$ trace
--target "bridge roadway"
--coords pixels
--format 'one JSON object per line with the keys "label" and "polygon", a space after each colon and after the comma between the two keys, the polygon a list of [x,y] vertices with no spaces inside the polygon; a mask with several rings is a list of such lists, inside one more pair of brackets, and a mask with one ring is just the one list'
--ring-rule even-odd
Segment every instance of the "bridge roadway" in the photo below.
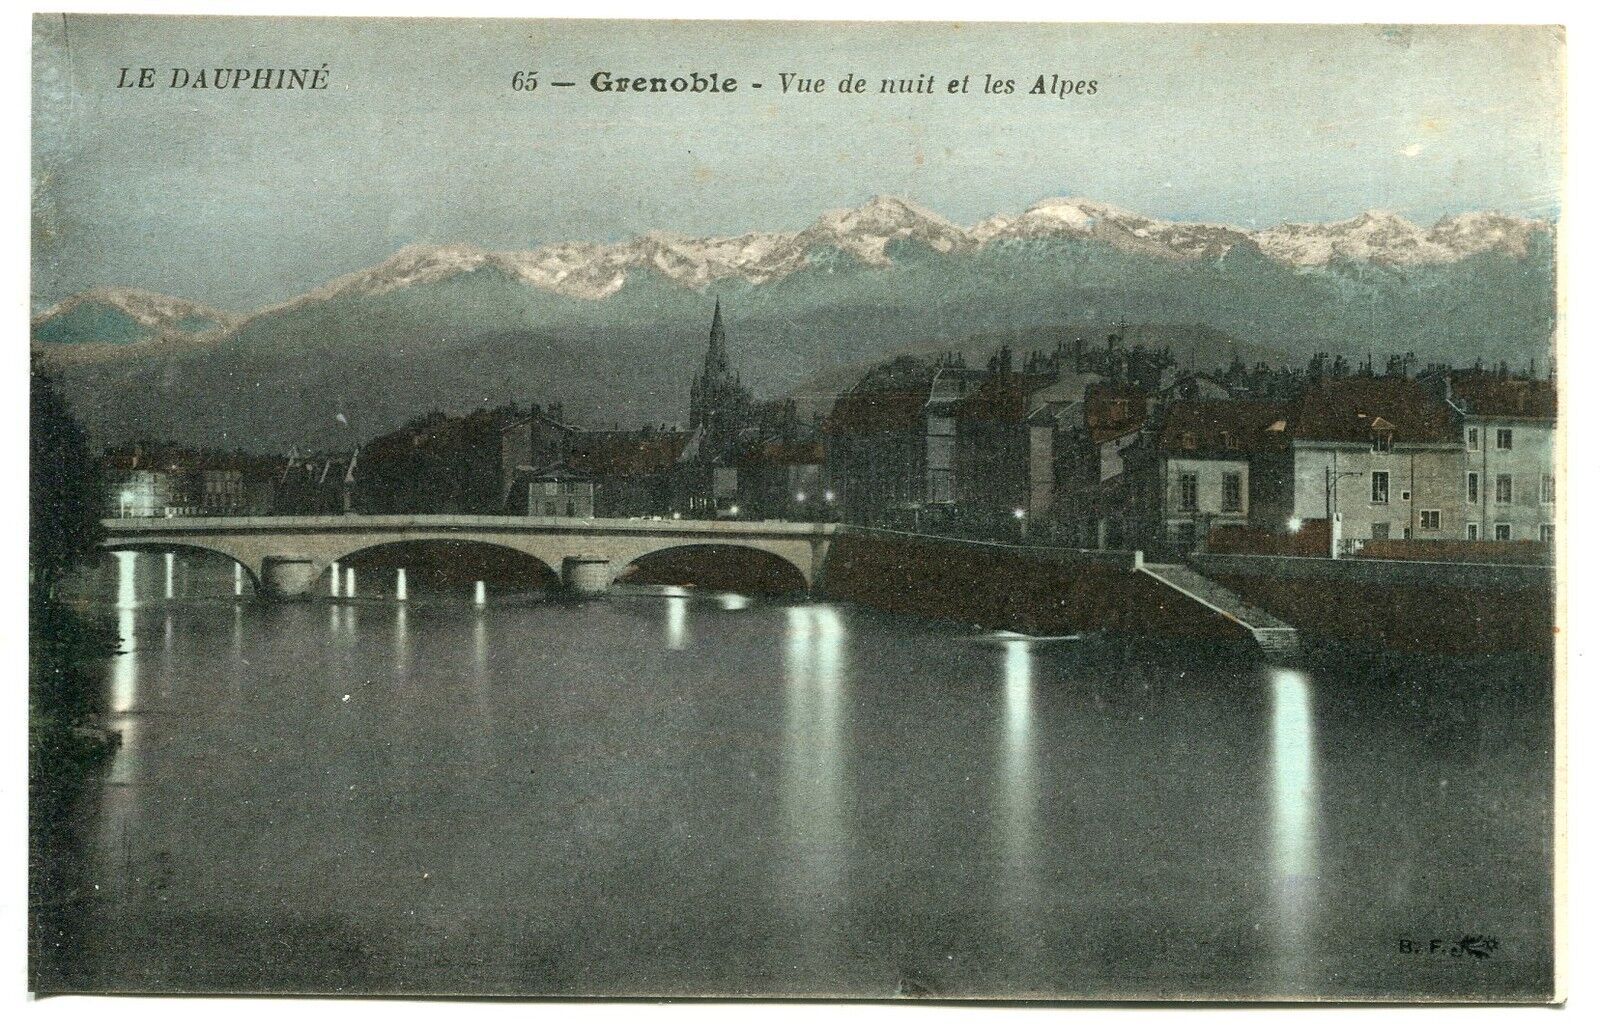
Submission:
{"label": "bridge roadway", "polygon": [[545,563],[569,589],[582,593],[604,592],[631,564],[654,553],[694,545],[738,546],[770,554],[795,568],[809,589],[818,582],[828,549],[839,528],[838,524],[755,521],[662,520],[460,515],[343,515],[307,516],[105,519],[104,549],[184,549],[217,552],[243,565],[263,594],[276,597],[304,596],[331,566],[374,547],[407,542],[475,543],[507,548]]}

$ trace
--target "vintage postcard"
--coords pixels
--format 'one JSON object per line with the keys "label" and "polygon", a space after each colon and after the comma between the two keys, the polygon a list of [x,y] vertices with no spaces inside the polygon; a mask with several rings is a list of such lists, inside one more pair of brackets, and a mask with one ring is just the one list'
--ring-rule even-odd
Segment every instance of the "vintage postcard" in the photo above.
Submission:
{"label": "vintage postcard", "polygon": [[1565,31],[1553,26],[1316,26],[249,18],[39,14],[33,19],[29,987],[37,992],[1049,1000],[1559,1001],[1561,995],[1562,349]]}

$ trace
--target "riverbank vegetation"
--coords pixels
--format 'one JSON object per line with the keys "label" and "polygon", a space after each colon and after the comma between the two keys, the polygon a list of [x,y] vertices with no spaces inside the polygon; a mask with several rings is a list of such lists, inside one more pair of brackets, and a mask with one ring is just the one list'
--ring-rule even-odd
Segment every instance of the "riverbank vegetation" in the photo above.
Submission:
{"label": "riverbank vegetation", "polygon": [[116,652],[117,640],[111,627],[63,604],[58,594],[63,577],[93,554],[102,532],[98,517],[98,474],[85,433],[53,381],[36,363],[32,369],[30,422],[29,647],[29,693],[30,797],[35,805],[71,791],[84,772],[115,749],[119,738],[106,727],[97,671],[100,663]]}

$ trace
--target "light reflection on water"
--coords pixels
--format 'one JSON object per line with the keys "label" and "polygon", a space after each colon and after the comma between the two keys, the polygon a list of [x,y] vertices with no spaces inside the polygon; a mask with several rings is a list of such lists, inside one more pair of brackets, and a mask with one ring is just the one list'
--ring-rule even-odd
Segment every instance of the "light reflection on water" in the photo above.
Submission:
{"label": "light reflection on water", "polygon": [[408,619],[410,614],[406,603],[398,603],[395,609],[394,656],[394,668],[397,678],[405,676],[409,660],[409,649],[410,645]]}
{"label": "light reflection on water", "polygon": [[1027,917],[1025,898],[1031,896],[1036,888],[1037,832],[1038,776],[1036,772],[1033,731],[1034,659],[1033,642],[1010,638],[1003,645],[1003,739],[1000,810],[1001,851],[1004,857],[1002,891],[1013,899],[1015,916]]}
{"label": "light reflection on water", "polygon": [[801,605],[786,610],[785,689],[785,756],[783,774],[783,820],[793,868],[792,882],[786,893],[798,917],[822,916],[837,907],[841,900],[846,844],[842,805],[844,782],[849,770],[840,735],[841,671],[846,634],[837,610],[825,605]]}
{"label": "light reflection on water", "polygon": [[1318,815],[1315,732],[1311,710],[1309,682],[1301,672],[1274,667],[1268,671],[1272,696],[1272,783],[1273,864],[1277,913],[1275,949],[1285,962],[1285,973],[1291,978],[1300,972],[1306,933],[1313,930],[1310,914],[1316,905],[1319,880],[1318,851],[1315,827]]}
{"label": "light reflection on water", "polygon": [[[738,945],[767,988],[825,987],[806,975],[838,973],[841,989],[883,993],[906,971],[954,994],[1026,986],[1102,989],[1100,974],[1126,968],[1128,989],[1184,987],[1243,995],[1315,989],[1330,963],[1383,982],[1407,972],[1370,961],[1371,924],[1352,925],[1350,911],[1382,906],[1386,923],[1426,923],[1444,895],[1494,896],[1500,924],[1537,904],[1509,875],[1480,863],[1450,862],[1455,885],[1433,884],[1442,863],[1413,867],[1414,888],[1379,899],[1362,855],[1385,843],[1402,855],[1417,836],[1514,853],[1515,832],[1476,813],[1527,799],[1523,782],[1479,773],[1482,803],[1449,805],[1393,787],[1412,755],[1410,730],[1355,704],[1335,668],[1304,672],[1183,657],[1188,674],[1160,704],[1148,700],[1149,680],[1179,682],[1162,662],[1128,668],[1033,639],[957,637],[944,628],[830,604],[765,602],[679,590],[596,603],[474,607],[464,588],[437,603],[327,604],[262,605],[233,603],[225,565],[167,606],[160,558],[120,553],[100,580],[125,650],[107,664],[110,704],[124,737],[91,829],[103,902],[143,896],[139,916],[92,917],[86,927],[124,967],[185,966],[201,988],[206,967],[265,951],[296,924],[318,939],[344,904],[364,911],[339,926],[373,954],[377,988],[395,988],[381,960],[414,972],[417,952],[469,928],[486,940],[471,964],[430,958],[429,991],[482,979],[497,988],[528,988],[526,951],[503,937],[537,922],[562,941],[562,986],[646,990],[677,979],[715,991],[749,985],[719,947]],[[750,838],[686,851],[711,860],[657,865],[638,856],[683,843],[684,810]],[[550,898],[585,891],[661,898],[610,920]],[[330,800],[315,783],[366,777],[396,797],[355,817],[346,785]],[[309,886],[305,860],[323,865],[360,853],[366,877]],[[1355,736],[1384,739],[1386,757],[1320,771]],[[323,982],[325,954],[260,972],[289,985]],[[185,894],[154,891],[151,862],[170,859]],[[307,692],[355,695],[334,719]],[[206,937],[162,915],[180,902]],[[649,755],[705,746],[688,762]],[[763,954],[748,939],[785,941]]]}
{"label": "light reflection on water", "polygon": [[665,598],[665,645],[668,650],[684,650],[688,643],[688,631],[687,627],[689,598],[687,590],[680,587],[667,587],[662,591]]}

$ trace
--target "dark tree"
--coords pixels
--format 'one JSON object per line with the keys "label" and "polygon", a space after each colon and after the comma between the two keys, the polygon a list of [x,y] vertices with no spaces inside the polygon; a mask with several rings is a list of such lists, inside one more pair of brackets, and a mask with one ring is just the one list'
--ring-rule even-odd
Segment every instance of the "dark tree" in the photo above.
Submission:
{"label": "dark tree", "polygon": [[52,598],[63,574],[93,551],[103,536],[99,507],[101,501],[98,469],[90,451],[86,435],[54,381],[35,356],[32,365],[30,436],[30,581],[34,592]]}
{"label": "dark tree", "polygon": [[61,603],[55,594],[65,573],[90,555],[104,535],[99,520],[99,476],[84,433],[52,379],[34,359],[32,370],[30,436],[30,724],[32,781],[58,784],[61,769],[106,748],[96,742],[105,735],[98,727],[99,690],[93,664],[115,651],[115,637],[106,626]]}

